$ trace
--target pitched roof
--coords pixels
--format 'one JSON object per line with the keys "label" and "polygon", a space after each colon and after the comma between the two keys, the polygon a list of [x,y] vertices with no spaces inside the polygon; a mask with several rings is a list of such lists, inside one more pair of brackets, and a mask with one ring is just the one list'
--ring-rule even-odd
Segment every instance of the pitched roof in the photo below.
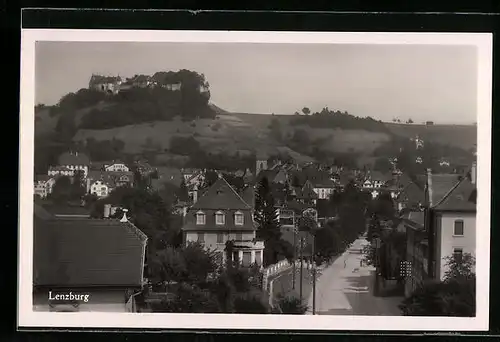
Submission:
{"label": "pitched roof", "polygon": [[293,210],[294,210],[295,213],[301,213],[310,206],[298,201],[292,200],[293,201],[288,201],[286,204],[286,208]]}
{"label": "pitched roof", "polygon": [[42,210],[48,213],[53,216],[57,216],[61,215],[68,216],[85,216],[90,217],[90,211],[86,208],[79,205],[61,204],[54,204],[46,203],[45,205],[41,205],[38,210]]}
{"label": "pitched roof", "polygon": [[279,169],[272,169],[274,170],[266,169],[268,170],[264,170],[260,171],[256,178],[256,183],[260,182],[265,176],[271,184],[275,179],[279,172]]}
{"label": "pitched roof", "polygon": [[222,209],[228,210],[247,209],[251,209],[251,205],[244,201],[242,197],[235,191],[223,177],[220,177],[198,200],[191,208],[194,209],[211,209],[215,210]]}
{"label": "pitched roof", "polygon": [[417,228],[422,228],[424,227],[425,219],[424,212],[422,211],[408,211],[401,217],[405,222],[409,223]]}
{"label": "pitched roof", "polygon": [[440,201],[434,205],[434,210],[451,211],[476,211],[476,186],[472,183],[468,177],[464,177],[461,181],[456,184]]}
{"label": "pitched roof", "polygon": [[248,186],[241,192],[241,196],[245,202],[253,207],[255,200],[255,190],[253,186]]}
{"label": "pitched roof", "polygon": [[128,222],[123,223],[117,220],[105,219],[43,219],[37,218],[34,224],[34,251],[33,278],[35,286],[70,286],[74,287],[115,286],[141,286],[143,281],[144,253],[144,247],[148,238],[136,227]]}
{"label": "pitched roof", "polygon": [[58,163],[59,161],[59,165],[87,165],[87,166],[91,164],[89,158],[86,154],[77,152],[66,152],[59,156]]}
{"label": "pitched roof", "polygon": [[432,197],[431,199],[433,207],[442,201],[443,199],[454,186],[456,186],[459,181],[457,174],[431,174],[432,186],[431,185],[432,193]]}
{"label": "pitched roof", "polygon": [[50,166],[49,169],[49,171],[72,171],[72,170],[66,167],[62,166]]}
{"label": "pitched roof", "polygon": [[40,181],[45,182],[52,178],[53,177],[48,175],[42,174],[40,175],[35,175],[35,181]]}
{"label": "pitched roof", "polygon": [[424,204],[425,202],[425,191],[417,184],[413,182],[411,182],[403,188],[403,190],[399,193],[398,198],[398,200],[405,201],[412,204],[417,204],[419,203]]}

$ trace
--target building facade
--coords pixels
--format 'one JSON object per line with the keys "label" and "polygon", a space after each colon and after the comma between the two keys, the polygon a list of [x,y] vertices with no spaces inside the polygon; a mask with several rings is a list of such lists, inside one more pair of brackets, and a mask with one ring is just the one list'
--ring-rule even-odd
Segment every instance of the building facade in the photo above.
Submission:
{"label": "building facade", "polygon": [[244,266],[255,264],[262,265],[264,242],[255,240],[257,227],[253,218],[253,206],[245,201],[221,176],[187,211],[185,217],[185,223],[182,229],[185,243],[196,242],[203,244],[207,248],[216,252],[220,262],[224,263],[227,259],[227,246],[231,243],[231,260],[240,262]]}

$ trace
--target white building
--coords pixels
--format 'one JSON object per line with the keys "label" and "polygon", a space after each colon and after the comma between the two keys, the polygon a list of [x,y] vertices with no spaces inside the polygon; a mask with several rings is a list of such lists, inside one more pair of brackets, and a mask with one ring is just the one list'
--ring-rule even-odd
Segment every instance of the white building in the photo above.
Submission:
{"label": "white building", "polygon": [[105,165],[104,170],[110,172],[129,172],[130,170],[128,166],[127,167],[124,163],[118,162],[113,163],[108,165]]}
{"label": "white building", "polygon": [[105,180],[97,180],[90,184],[90,194],[96,195],[97,197],[102,198],[107,197],[112,190],[113,188],[110,183],[103,181]]}
{"label": "white building", "polygon": [[89,170],[90,164],[90,160],[88,156],[83,153],[75,152],[68,152],[61,155],[58,160],[59,166],[67,168],[74,171],[78,171],[78,170],[83,172],[83,177],[86,178]]}
{"label": "white building", "polygon": [[76,171],[65,166],[51,166],[50,168],[49,166],[48,175],[49,177],[62,176],[66,176],[70,177],[74,176],[75,172]]}
{"label": "white building", "polygon": [[44,175],[37,175],[35,179],[34,186],[34,194],[37,195],[42,198],[46,198],[48,195],[52,193],[52,190],[55,183],[56,178],[52,176]]}

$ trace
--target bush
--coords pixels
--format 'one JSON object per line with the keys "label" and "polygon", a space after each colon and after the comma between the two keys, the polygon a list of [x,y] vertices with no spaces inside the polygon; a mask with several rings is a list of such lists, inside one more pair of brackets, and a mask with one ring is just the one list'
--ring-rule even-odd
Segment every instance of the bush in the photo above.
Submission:
{"label": "bush", "polygon": [[170,141],[170,151],[175,154],[183,155],[188,156],[192,156],[202,151],[201,147],[198,141],[192,137],[187,137],[173,136]]}
{"label": "bush", "polygon": [[302,315],[306,313],[308,308],[302,301],[301,299],[295,296],[291,295],[285,295],[287,296],[282,296],[278,298],[277,306],[279,313],[286,314],[295,314]]}
{"label": "bush", "polygon": [[212,131],[217,131],[223,126],[219,123],[221,122],[217,122],[211,126]]}
{"label": "bush", "polygon": [[290,122],[293,125],[306,125],[317,128],[331,128],[354,129],[360,129],[375,132],[391,133],[390,132],[387,127],[381,122],[377,121],[370,117],[362,118],[351,115],[348,112],[332,111],[325,107],[321,112],[317,112],[311,115],[297,115],[292,118]]}

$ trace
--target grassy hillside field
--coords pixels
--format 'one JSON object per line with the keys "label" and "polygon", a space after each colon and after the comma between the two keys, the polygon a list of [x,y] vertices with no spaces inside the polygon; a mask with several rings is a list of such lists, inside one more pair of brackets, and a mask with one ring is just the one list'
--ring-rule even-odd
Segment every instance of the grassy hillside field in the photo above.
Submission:
{"label": "grassy hillside field", "polygon": [[[324,150],[341,153],[357,153],[364,164],[371,161],[374,149],[392,139],[391,134],[412,139],[417,135],[424,139],[469,150],[476,142],[477,136],[476,126],[442,125],[429,126],[413,124],[400,124],[386,123],[390,133],[346,129],[314,128],[302,125],[289,125],[293,115],[271,115],[240,113],[230,113],[212,104],[217,114],[217,119],[197,119],[193,121],[181,121],[179,117],[171,121],[158,121],[99,130],[79,129],[74,137],[74,141],[82,141],[88,138],[99,140],[120,139],[125,143],[125,153],[139,153],[145,150],[154,150],[160,153],[168,153],[171,138],[175,136],[187,137],[192,136],[198,141],[204,150],[214,153],[248,153],[258,150],[273,154],[285,151],[302,162],[312,161],[310,157],[299,153],[272,138],[271,131],[269,127],[273,119],[278,120],[283,136],[291,136],[296,128],[304,129],[311,139],[317,141]],[[36,136],[54,131],[59,116],[51,116],[47,108],[36,113]],[[107,105],[102,103],[95,106],[79,110],[75,114],[75,123],[78,125],[82,118],[94,108],[101,108]]]}
{"label": "grassy hillside field", "polygon": [[413,138],[418,136],[425,140],[428,140],[443,144],[462,148],[467,150],[476,144],[477,138],[477,127],[473,125],[433,125],[429,126],[416,124],[404,124],[386,123],[386,125],[393,134],[404,137]]}

